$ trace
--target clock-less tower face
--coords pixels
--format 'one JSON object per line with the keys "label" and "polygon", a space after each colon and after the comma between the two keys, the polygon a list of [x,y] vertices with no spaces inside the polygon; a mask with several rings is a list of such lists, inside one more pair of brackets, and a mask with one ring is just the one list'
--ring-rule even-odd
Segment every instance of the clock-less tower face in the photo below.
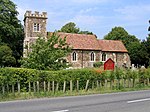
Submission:
{"label": "clock-less tower face", "polygon": [[47,14],[46,12],[42,12],[42,14],[39,14],[39,12],[32,13],[31,11],[26,11],[24,18],[24,26],[25,38],[32,37],[40,37],[38,36],[46,37],[46,26]]}
{"label": "clock-less tower face", "polygon": [[47,21],[47,14],[46,12],[42,12],[40,15],[40,13],[36,11],[33,13],[30,11],[26,11],[26,12],[24,16],[24,31],[25,35],[24,44],[24,56],[26,57],[29,51],[30,51],[29,47],[31,43],[35,42],[36,39],[40,37],[44,37],[44,39],[47,35],[46,25]]}

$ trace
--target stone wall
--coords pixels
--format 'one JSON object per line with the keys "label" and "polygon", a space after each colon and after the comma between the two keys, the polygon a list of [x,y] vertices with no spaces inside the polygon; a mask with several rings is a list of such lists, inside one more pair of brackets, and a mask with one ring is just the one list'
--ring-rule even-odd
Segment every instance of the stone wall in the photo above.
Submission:
{"label": "stone wall", "polygon": [[[47,17],[47,13],[46,12],[42,12],[42,14],[39,14],[39,12],[32,13],[31,11],[26,11],[24,19],[24,25],[25,35],[26,33],[25,37],[36,37],[40,36],[45,37],[47,36],[46,26],[47,22],[46,21]],[[40,31],[34,32],[33,28],[34,30],[34,23],[38,23],[40,26]]]}
{"label": "stone wall", "polygon": [[[73,66],[71,67],[78,68],[82,68],[93,67],[93,63],[95,62],[99,62],[102,61],[102,52],[100,51],[96,51],[80,50],[72,50],[72,52],[68,55],[66,59],[67,59],[67,61]],[[130,67],[131,65],[130,58],[128,54],[129,53],[117,53],[109,52],[105,52],[106,54],[106,60],[110,58],[115,62],[115,66],[120,67],[122,67],[125,63],[127,67]],[[72,53],[75,51],[77,54],[77,61],[72,61]],[[95,61],[92,61],[91,63],[90,58],[90,53],[93,52],[95,53]]]}
{"label": "stone wall", "polygon": [[107,56],[106,55],[107,59],[111,58],[115,63],[115,66],[119,67],[123,67],[121,66],[126,65],[128,67],[132,66],[131,65],[130,58],[128,54],[129,53],[125,53],[111,52],[105,52]]}
{"label": "stone wall", "polygon": [[[42,12],[40,15],[40,13],[36,11],[33,13],[30,11],[26,11],[26,12],[24,16],[24,30],[25,34],[24,45],[24,53],[23,55],[25,58],[30,50],[29,48],[31,44],[31,43],[35,42],[35,40],[39,37],[47,37],[47,32],[46,28],[47,20],[47,14],[46,12]],[[34,23],[37,24],[39,24],[39,31],[34,31]]]}
{"label": "stone wall", "polygon": [[[100,60],[100,52],[102,51],[96,51],[82,50],[72,50],[72,52],[66,57],[68,58],[66,58],[69,63],[75,68],[80,68],[93,67],[93,63],[95,62],[99,62]],[[77,54],[77,61],[72,61],[72,53],[75,51]],[[94,52],[95,56],[95,61],[90,61],[90,56],[91,52]]]}

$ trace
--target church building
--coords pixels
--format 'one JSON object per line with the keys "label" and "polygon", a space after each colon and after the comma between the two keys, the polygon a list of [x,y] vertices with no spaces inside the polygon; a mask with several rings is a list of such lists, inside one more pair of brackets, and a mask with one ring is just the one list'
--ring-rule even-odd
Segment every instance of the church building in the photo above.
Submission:
{"label": "church building", "polygon": [[[66,57],[65,58],[72,66],[74,68],[80,68],[93,67],[93,64],[96,62],[103,62],[108,61],[106,60],[110,58],[115,62],[115,66],[120,67],[124,66],[129,67],[130,67],[131,61],[130,63],[130,58],[127,50],[122,42],[123,41],[113,40],[103,40],[97,39],[97,36],[95,35],[78,34],[68,33],[58,32],[58,35],[63,38],[66,37],[66,41],[72,48],[72,52]],[[26,11],[25,15],[24,16],[24,30],[25,34],[24,45],[24,55],[22,56],[26,57],[28,53],[29,52],[30,52],[29,46],[40,36],[41,37],[46,37],[47,39],[49,32],[48,33],[46,29],[47,21],[47,13],[45,12],[40,13],[36,11],[33,13],[30,11]]]}

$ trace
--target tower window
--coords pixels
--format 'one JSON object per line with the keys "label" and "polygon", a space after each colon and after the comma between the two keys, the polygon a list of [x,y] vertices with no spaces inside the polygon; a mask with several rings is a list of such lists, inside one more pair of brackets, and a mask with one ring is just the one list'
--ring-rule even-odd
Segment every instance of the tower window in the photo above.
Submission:
{"label": "tower window", "polygon": [[93,52],[91,52],[90,57],[90,61],[95,61],[95,53]]}
{"label": "tower window", "polygon": [[77,61],[77,54],[78,53],[74,52],[72,54],[72,61]]}
{"label": "tower window", "polygon": [[102,61],[106,61],[106,53],[103,53],[102,56]]}
{"label": "tower window", "polygon": [[40,24],[38,23],[34,23],[34,30],[33,28],[34,32],[39,32],[40,30]]}

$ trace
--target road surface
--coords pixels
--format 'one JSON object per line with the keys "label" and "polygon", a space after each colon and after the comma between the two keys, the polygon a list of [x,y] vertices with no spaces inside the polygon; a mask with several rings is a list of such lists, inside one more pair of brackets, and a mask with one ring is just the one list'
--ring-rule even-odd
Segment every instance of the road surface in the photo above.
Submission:
{"label": "road surface", "polygon": [[38,99],[24,100],[16,101],[0,102],[0,112],[150,112],[150,90],[144,90],[146,91],[127,92],[120,93],[104,94],[89,95],[83,96],[76,96],[52,98],[44,98]]}

